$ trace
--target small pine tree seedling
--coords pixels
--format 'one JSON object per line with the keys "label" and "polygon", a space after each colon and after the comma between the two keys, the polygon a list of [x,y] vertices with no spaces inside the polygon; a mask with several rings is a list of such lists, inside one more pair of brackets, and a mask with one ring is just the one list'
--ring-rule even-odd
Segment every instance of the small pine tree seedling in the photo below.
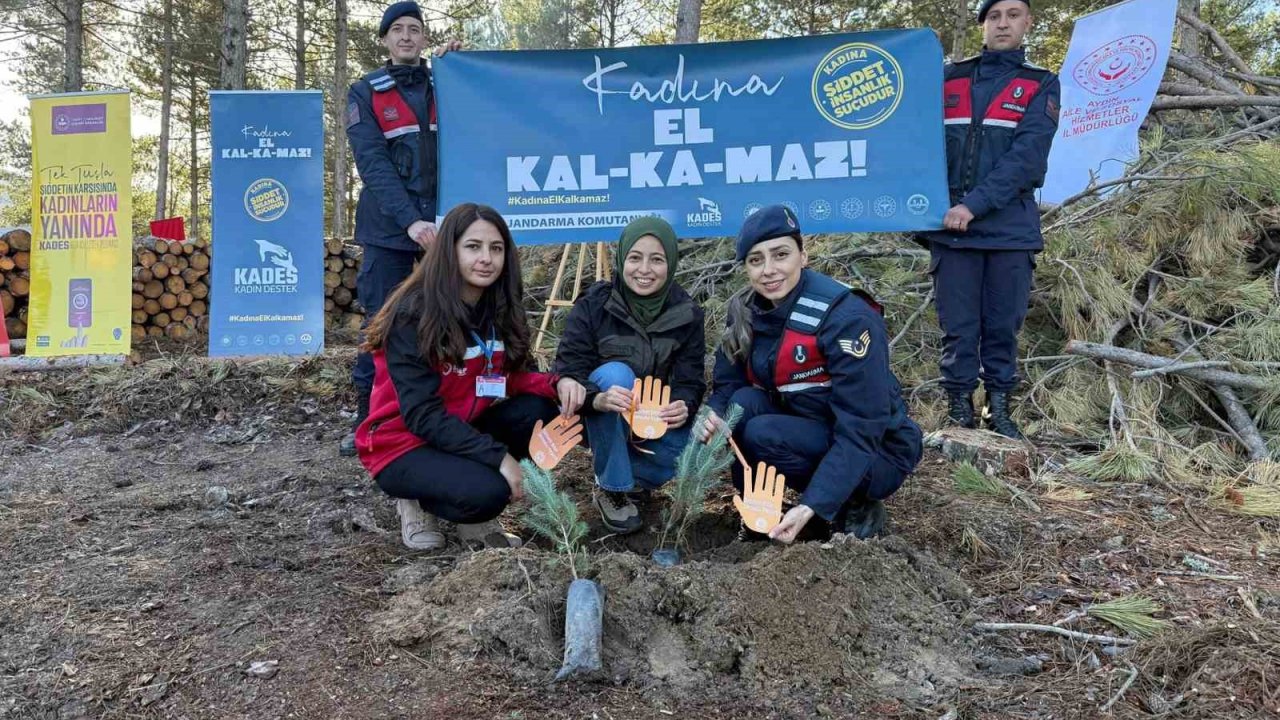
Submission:
{"label": "small pine tree seedling", "polygon": [[[720,427],[705,444],[691,438],[677,459],[675,477],[663,488],[671,501],[663,514],[663,529],[657,546],[661,548],[684,548],[691,525],[703,512],[707,495],[718,481],[720,473],[730,465],[733,456],[727,442],[742,415],[742,407],[731,405]],[[702,426],[712,411],[704,404],[694,420],[695,431]]]}
{"label": "small pine tree seedling", "polygon": [[525,514],[525,523],[536,532],[552,542],[555,551],[564,557],[568,563],[575,579],[586,573],[589,566],[588,555],[583,543],[588,531],[588,526],[580,517],[576,503],[565,493],[557,489],[554,477],[551,473],[538,467],[532,462],[526,460],[521,462],[524,480],[523,488],[528,498],[528,509]]}

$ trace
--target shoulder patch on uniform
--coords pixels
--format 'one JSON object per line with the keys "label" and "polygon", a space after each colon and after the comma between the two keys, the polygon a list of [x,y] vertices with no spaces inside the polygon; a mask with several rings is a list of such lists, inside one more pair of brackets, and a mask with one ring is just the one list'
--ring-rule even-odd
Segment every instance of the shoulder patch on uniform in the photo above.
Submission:
{"label": "shoulder patch on uniform", "polygon": [[841,339],[838,342],[842,351],[851,356],[857,359],[861,359],[865,357],[869,351],[871,339],[869,331],[864,331],[857,340]]}
{"label": "shoulder patch on uniform", "polygon": [[1060,111],[1060,107],[1058,102],[1054,97],[1049,97],[1046,102],[1046,114],[1053,119],[1055,123],[1059,121]]}
{"label": "shoulder patch on uniform", "polygon": [[359,123],[360,121],[360,114],[359,107],[357,102],[353,101],[349,103],[347,110],[347,127],[349,128]]}
{"label": "shoulder patch on uniform", "polygon": [[1028,61],[1025,61],[1021,64],[1026,68],[1035,70],[1048,71],[1048,68],[1042,67]]}

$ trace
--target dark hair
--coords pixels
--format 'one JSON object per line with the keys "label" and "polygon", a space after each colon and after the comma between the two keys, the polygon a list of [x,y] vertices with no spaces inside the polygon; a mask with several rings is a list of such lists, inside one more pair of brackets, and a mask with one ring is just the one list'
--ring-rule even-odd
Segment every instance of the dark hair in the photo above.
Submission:
{"label": "dark hair", "polygon": [[398,316],[416,320],[419,354],[433,365],[462,362],[468,343],[467,329],[470,312],[462,299],[462,278],[458,263],[456,244],[473,223],[484,220],[497,228],[504,242],[504,263],[502,273],[484,292],[479,303],[484,315],[493,319],[497,336],[504,345],[504,368],[507,372],[525,370],[530,358],[530,335],[522,303],[523,289],[518,253],[507,223],[492,207],[466,202],[452,209],[442,221],[434,243],[406,280],[397,288],[367,327],[364,351],[380,349]]}

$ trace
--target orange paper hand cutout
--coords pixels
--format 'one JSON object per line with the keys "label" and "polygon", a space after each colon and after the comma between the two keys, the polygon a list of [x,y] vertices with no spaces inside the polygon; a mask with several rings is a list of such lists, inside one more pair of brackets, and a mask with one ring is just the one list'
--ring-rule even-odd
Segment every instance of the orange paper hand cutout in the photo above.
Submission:
{"label": "orange paper hand cutout", "polygon": [[776,468],[762,462],[758,464],[754,479],[748,462],[731,436],[726,439],[743,468],[743,476],[745,500],[735,494],[734,503],[748,528],[759,533],[768,533],[780,522],[782,515],[781,509],[785,488],[785,475],[778,474]]}
{"label": "orange paper hand cutout", "polygon": [[544,427],[541,419],[536,423],[529,444],[530,457],[537,466],[545,470],[551,470],[582,440],[583,428],[576,414],[567,418],[559,415]]}
{"label": "orange paper hand cutout", "polygon": [[782,504],[785,487],[785,475],[778,473],[776,467],[760,462],[757,466],[754,476],[749,467],[744,464],[743,477],[745,498],[735,495],[734,503],[748,529],[760,533],[767,533],[777,526],[782,517]]}
{"label": "orange paper hand cutout", "polygon": [[670,403],[670,388],[664,386],[661,380],[653,377],[647,377],[636,380],[633,389],[633,406],[628,418],[635,436],[648,440],[662,437],[668,429],[668,423],[661,418],[661,409]]}

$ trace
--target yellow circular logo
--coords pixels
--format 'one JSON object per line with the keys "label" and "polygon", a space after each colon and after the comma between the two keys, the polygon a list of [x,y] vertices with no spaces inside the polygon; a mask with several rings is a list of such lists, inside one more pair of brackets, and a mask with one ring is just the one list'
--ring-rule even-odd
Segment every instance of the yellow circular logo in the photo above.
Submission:
{"label": "yellow circular logo", "polygon": [[893,56],[878,46],[867,43],[855,42],[840,46],[825,56],[815,71],[812,84],[813,99],[818,110],[832,123],[843,128],[858,130],[873,127],[891,116],[898,106],[904,90],[904,80],[901,67]]}

